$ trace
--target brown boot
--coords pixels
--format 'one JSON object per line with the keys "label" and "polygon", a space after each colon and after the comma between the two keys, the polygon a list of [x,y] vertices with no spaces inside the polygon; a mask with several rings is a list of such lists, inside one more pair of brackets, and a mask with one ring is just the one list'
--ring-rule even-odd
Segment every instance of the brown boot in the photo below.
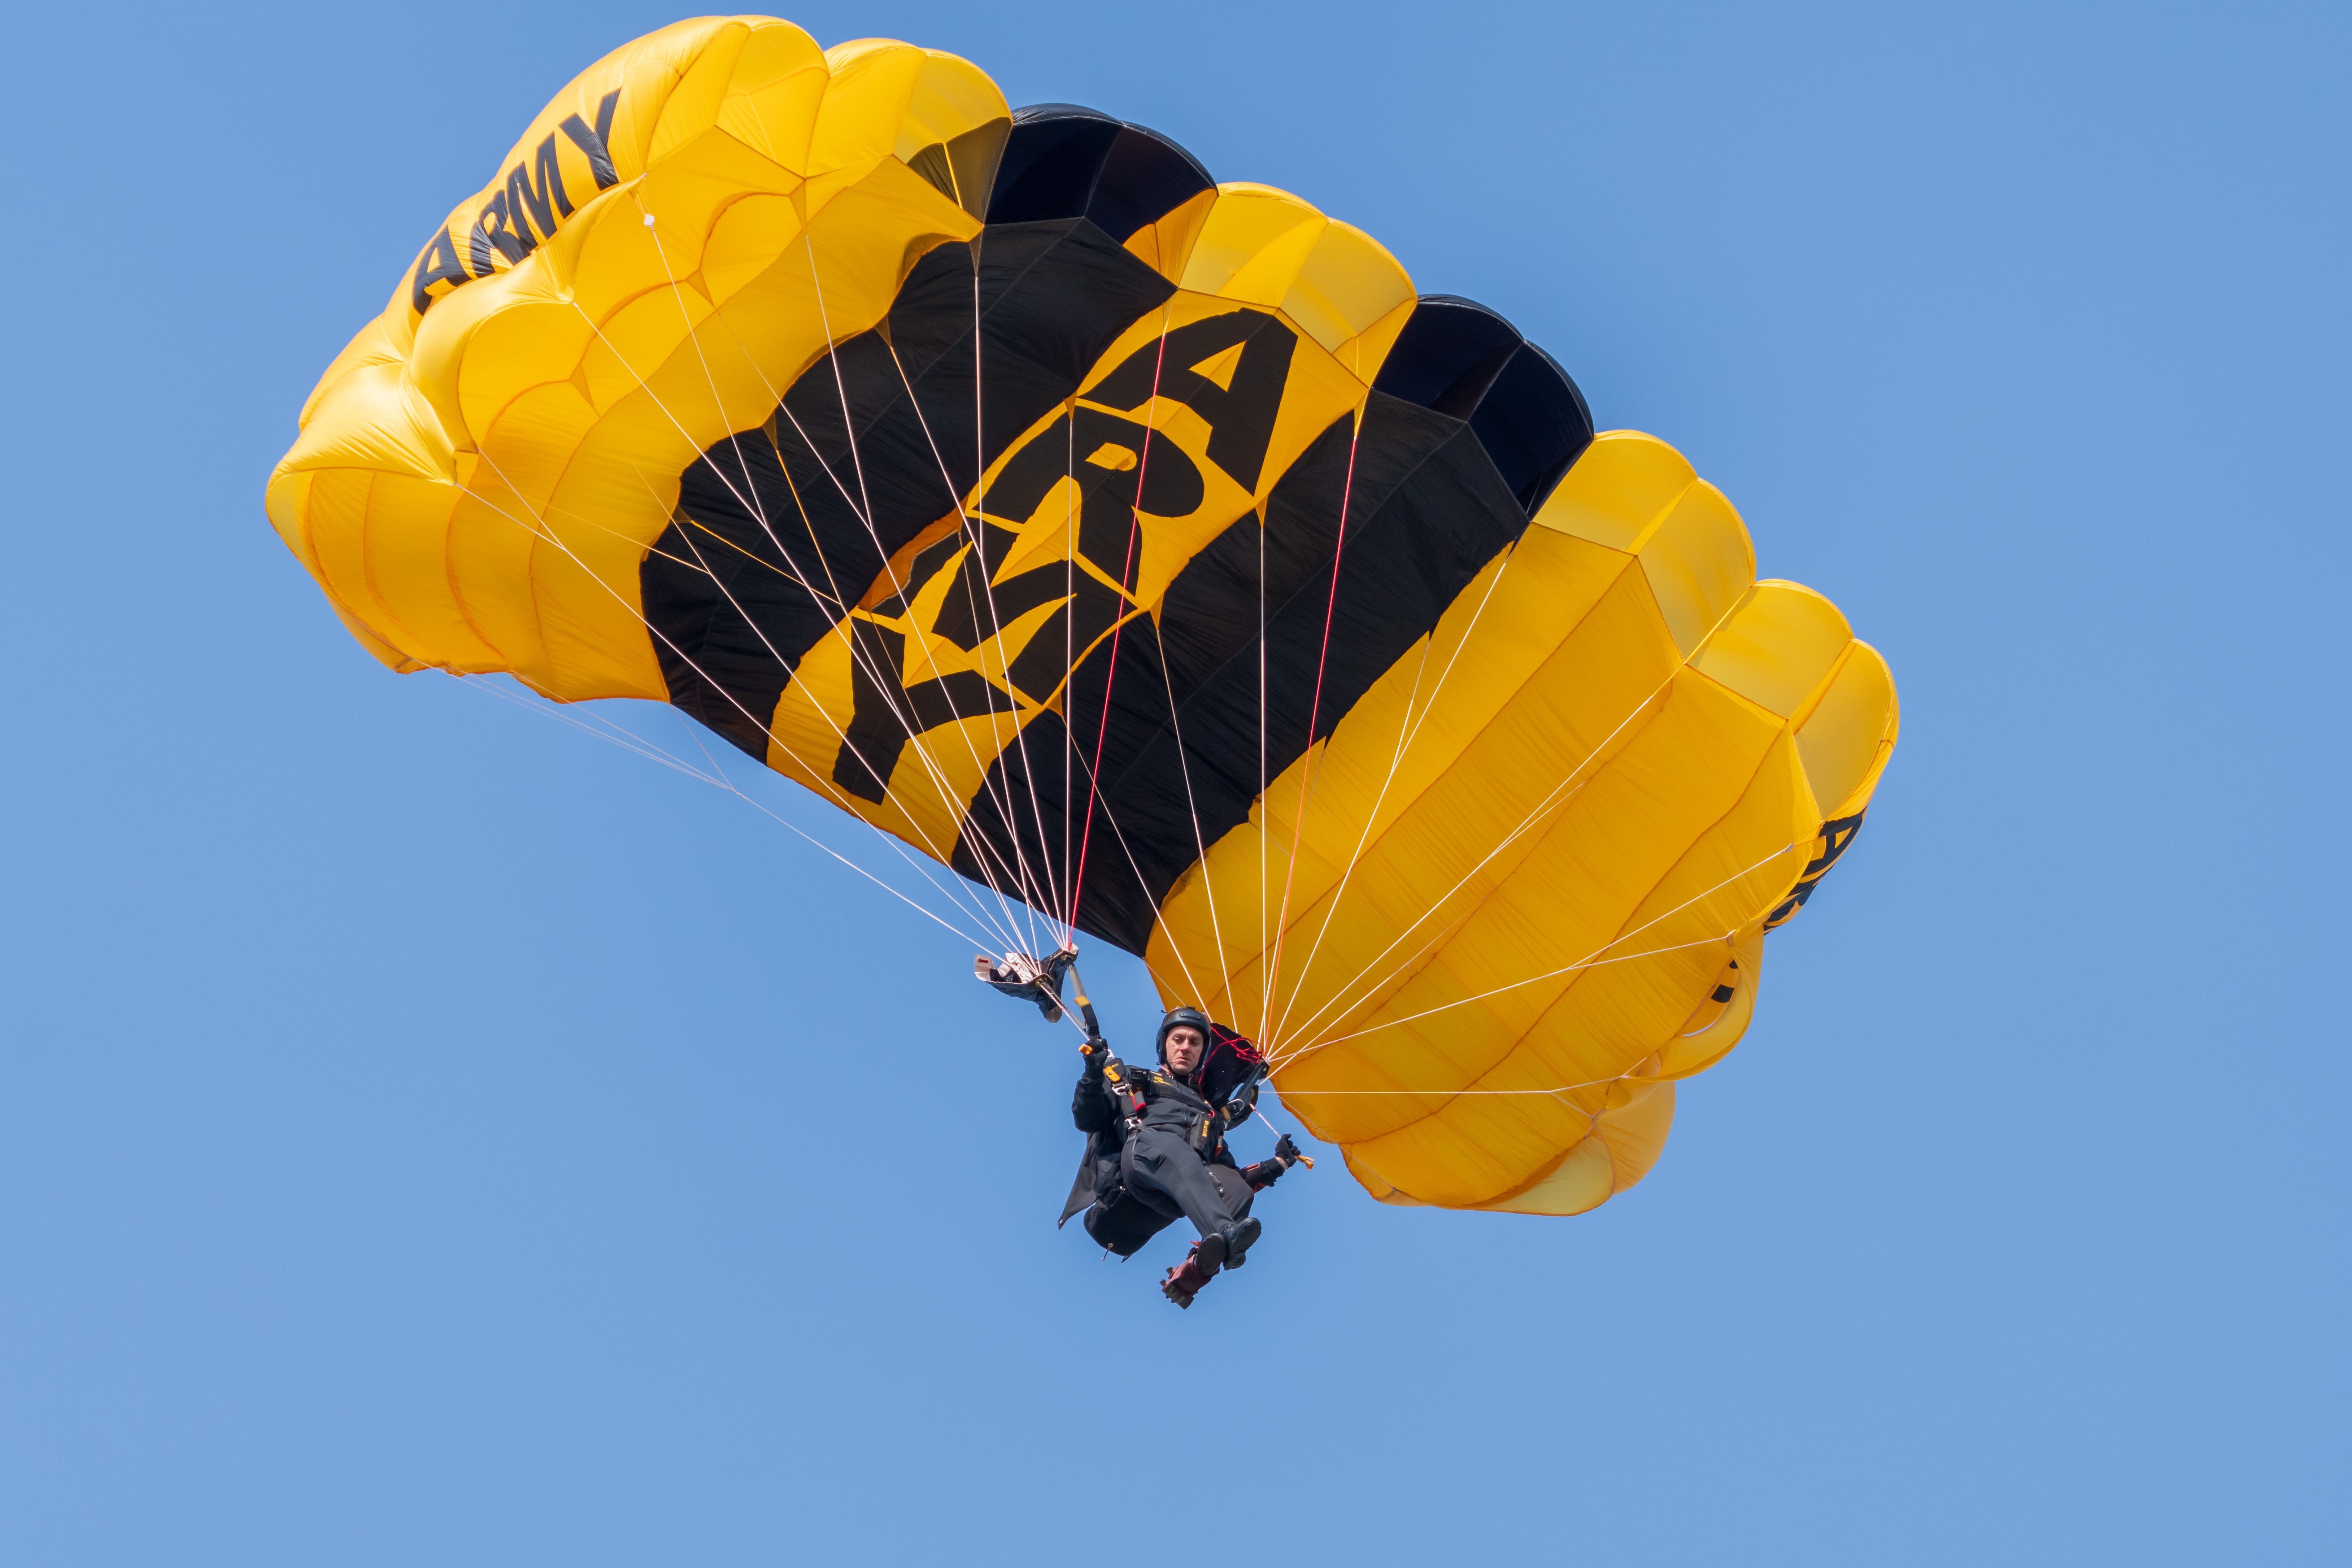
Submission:
{"label": "brown boot", "polygon": [[1202,1266],[1199,1256],[1200,1248],[1197,1243],[1189,1253],[1183,1264],[1168,1271],[1161,1287],[1164,1294],[1181,1309],[1189,1309],[1194,1297],[1213,1277]]}

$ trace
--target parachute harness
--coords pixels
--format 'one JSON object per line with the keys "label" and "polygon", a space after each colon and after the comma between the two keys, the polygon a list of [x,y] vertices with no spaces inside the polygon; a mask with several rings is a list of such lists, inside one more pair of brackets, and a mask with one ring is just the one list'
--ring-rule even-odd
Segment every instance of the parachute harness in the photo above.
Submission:
{"label": "parachute harness", "polygon": [[[1081,1053],[1090,1058],[1097,1051],[1109,1051],[1076,964],[1076,947],[1066,947],[1043,962],[1019,952],[1007,952],[1001,963],[983,953],[973,958],[974,977],[1004,994],[1037,1002],[1048,1023],[1067,1020],[1081,1035]],[[1122,1125],[1130,1136],[1140,1125],[1148,1102],[1139,1089],[1121,1074],[1116,1058],[1106,1058],[1102,1075],[1128,1102],[1129,1113]],[[1266,1061],[1261,1057],[1225,1100],[1228,1108],[1238,1096],[1248,1095],[1248,1111],[1280,1138],[1286,1135],[1260,1107],[1255,1091],[1266,1079]],[[1060,980],[1065,973],[1072,978],[1077,1018],[1060,1002]],[[1297,1159],[1308,1169],[1314,1169],[1315,1160],[1302,1153]],[[1213,1125],[1213,1120],[1202,1130],[1204,1138]]]}

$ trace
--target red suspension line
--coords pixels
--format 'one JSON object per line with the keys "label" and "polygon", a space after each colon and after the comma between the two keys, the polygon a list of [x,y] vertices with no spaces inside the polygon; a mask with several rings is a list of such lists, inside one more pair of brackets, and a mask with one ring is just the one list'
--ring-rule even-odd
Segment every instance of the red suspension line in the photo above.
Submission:
{"label": "red suspension line", "polygon": [[[1111,629],[1112,652],[1103,695],[1097,745],[1089,774],[1089,787],[1086,818],[1066,926],[1074,930],[1080,902],[1112,695],[1114,690],[1121,642],[1120,628],[1126,617],[1122,615]],[[1165,317],[1159,342],[1150,400],[1147,409],[1145,431],[1126,552],[1118,586],[1121,598],[1129,597],[1129,583],[1139,532],[1140,507],[1154,429],[1152,424],[1168,336]],[[1075,694],[1075,668],[1068,674],[1068,692]],[[1076,410],[1074,400],[1071,416],[1074,432]]]}

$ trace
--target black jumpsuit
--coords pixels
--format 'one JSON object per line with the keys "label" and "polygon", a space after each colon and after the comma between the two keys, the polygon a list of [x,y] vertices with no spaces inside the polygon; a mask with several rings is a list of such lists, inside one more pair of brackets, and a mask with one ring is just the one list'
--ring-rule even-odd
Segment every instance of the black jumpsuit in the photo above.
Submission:
{"label": "black jumpsuit", "polygon": [[[1124,1067],[1120,1081],[1081,1076],[1073,1098],[1073,1122],[1088,1136],[1087,1153],[1062,1218],[1095,1204],[1086,1221],[1088,1233],[1115,1253],[1127,1257],[1176,1217],[1189,1218],[1202,1237],[1229,1228],[1248,1215],[1255,1189],[1268,1184],[1282,1170],[1278,1161],[1264,1162],[1244,1171],[1236,1167],[1224,1144],[1224,1133],[1247,1110],[1246,1105],[1213,1106],[1196,1086],[1162,1067],[1147,1072]],[[1133,1097],[1139,1093],[1144,1102],[1139,1118]]]}

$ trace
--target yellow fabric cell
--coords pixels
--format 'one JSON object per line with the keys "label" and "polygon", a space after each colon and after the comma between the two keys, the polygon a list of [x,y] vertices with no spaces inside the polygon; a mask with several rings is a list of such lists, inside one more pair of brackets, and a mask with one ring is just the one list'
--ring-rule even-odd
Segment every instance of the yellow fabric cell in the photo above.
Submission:
{"label": "yellow fabric cell", "polygon": [[716,122],[730,89],[735,68],[750,35],[750,28],[731,21],[717,28],[701,46],[665,98],[644,158],[648,167],[668,162],[683,148],[699,140]]}
{"label": "yellow fabric cell", "polygon": [[1892,679],[1883,658],[1868,645],[1855,641],[1811,711],[1799,724],[1798,743],[1809,780],[1826,817],[1843,817],[1857,813],[1893,746],[1899,717]]}
{"label": "yellow fabric cell", "polygon": [[717,217],[703,255],[702,283],[713,300],[725,303],[771,268],[788,264],[787,250],[797,243],[803,226],[799,210],[788,195],[752,193],[730,203]]}
{"label": "yellow fabric cell", "polygon": [[1597,1135],[1580,1139],[1523,1188],[1492,1200],[1470,1206],[1497,1212],[1571,1215],[1585,1213],[1605,1202],[1618,1191],[1616,1170],[1606,1143]]}
{"label": "yellow fabric cell", "polygon": [[809,156],[812,176],[866,165],[887,157],[909,160],[929,145],[945,143],[1011,113],[1001,94],[982,73],[953,57],[892,41],[870,39],[837,46],[826,54],[832,78]]}
{"label": "yellow fabric cell", "polygon": [[789,172],[805,174],[809,142],[831,76],[825,58],[813,38],[790,24],[756,25],[744,41],[714,122],[718,128]]}
{"label": "yellow fabric cell", "polygon": [[[1632,1071],[1674,1025],[1660,1021],[1716,970],[1716,962],[1668,951],[1640,963],[1593,963],[1562,982],[1563,994],[1527,1034],[1527,1044],[1492,1069],[1462,1083],[1470,1092],[1389,1131],[1366,1140],[1367,1157],[1393,1184],[1426,1201],[1457,1206],[1485,1201],[1528,1179],[1586,1129],[1586,1117],[1622,1084],[1595,1089],[1595,1082]],[[1707,878],[1698,888],[1675,887],[1671,877],[1621,921],[1636,951],[1671,948],[1749,916],[1735,889],[1691,903],[1689,900],[1726,874],[1720,829],[1683,858],[1682,879]],[[1781,787],[1742,801],[1746,815],[1770,826],[1785,813],[1785,769]],[[1497,945],[1498,933],[1466,934],[1454,950],[1475,954]],[[1560,866],[1531,867],[1526,877],[1535,885],[1561,874]],[[1665,970],[1685,969],[1678,997],[1666,994]],[[1590,845],[1598,836],[1566,826],[1555,837]],[[1580,1086],[1560,1095],[1538,1091]]]}
{"label": "yellow fabric cell", "polygon": [[369,491],[365,545],[369,580],[383,604],[396,606],[403,641],[441,648],[453,663],[478,668],[495,663],[499,652],[483,640],[458,596],[447,569],[447,535],[457,490],[446,482],[378,473]]}
{"label": "yellow fabric cell", "polygon": [[425,668],[374,635],[369,628],[340,606],[330,605],[337,618],[370,655],[397,673],[414,673]]}
{"label": "yellow fabric cell", "polygon": [[1180,282],[1185,289],[1236,300],[1278,308],[1329,222],[1317,209],[1290,194],[1260,185],[1230,184],[1219,186],[1217,197],[1189,252]]}
{"label": "yellow fabric cell", "polygon": [[1683,491],[1638,547],[1638,556],[1662,614],[1685,655],[1695,654],[1744,596],[1754,579],[1754,554],[1738,513],[1714,486],[1698,479]]}
{"label": "yellow fabric cell", "polygon": [[1220,194],[1214,188],[1198,193],[1166,216],[1140,228],[1126,241],[1126,247],[1171,282],[1181,283],[1191,251]]}
{"label": "yellow fabric cell", "polygon": [[408,641],[399,618],[377,593],[367,568],[366,536],[369,506],[378,474],[360,468],[335,468],[313,471],[302,496],[302,519],[310,568],[338,603],[381,638],[399,647]]}
{"label": "yellow fabric cell", "polygon": [[1536,513],[1536,524],[1629,553],[1639,550],[1696,478],[1688,462],[1669,445],[1636,431],[1606,431],[1600,433]]}
{"label": "yellow fabric cell", "polygon": [[1325,349],[1335,352],[1413,298],[1411,279],[1386,249],[1363,232],[1349,225],[1331,220],[1317,238],[1279,301],[1284,314]]}
{"label": "yellow fabric cell", "polygon": [[1851,642],[1851,631],[1844,618],[1826,598],[1795,584],[1773,581],[1756,584],[1692,661],[1693,668],[1785,719],[1794,716],[1830,673]]}
{"label": "yellow fabric cell", "polygon": [[596,340],[595,326],[568,300],[550,300],[542,301],[517,300],[486,318],[475,330],[455,374],[457,407],[469,445],[478,450],[506,409],[520,395],[547,384],[570,382]]}
{"label": "yellow fabric cell", "polygon": [[1700,1005],[1705,1016],[1696,1014],[1661,1048],[1653,1076],[1667,1079],[1692,1076],[1712,1066],[1738,1043],[1752,1019],[1761,984],[1763,931],[1747,928],[1727,945],[1732,956],[1717,973],[1716,986],[1729,986],[1730,998],[1716,1004],[1711,990]]}
{"label": "yellow fabric cell", "polygon": [[1374,321],[1358,335],[1344,342],[1333,351],[1335,360],[1350,374],[1368,385],[1376,380],[1381,365],[1411,317],[1416,301],[1408,299]]}
{"label": "yellow fabric cell", "polygon": [[351,374],[365,368],[391,368],[396,372],[407,354],[407,343],[394,341],[383,317],[371,321],[332,361],[305,401],[298,416],[299,425],[309,426],[320,402]]}
{"label": "yellow fabric cell", "polygon": [[[1382,805],[1391,824],[1368,840],[1349,804],[1349,775],[1383,777],[1396,752],[1397,725],[1381,722],[1383,703],[1349,712],[1317,764],[1335,787],[1313,791],[1304,848],[1322,850],[1295,879],[1295,912],[1320,934],[1322,899],[1348,874],[1348,898],[1369,906],[1364,931],[1352,936],[1343,923],[1321,940],[1340,976],[1362,970],[1392,941],[1391,920],[1412,921],[1447,898],[1474,898],[1473,868],[1490,878],[1534,842],[1525,831],[1639,731],[1633,715],[1671,673],[1667,644],[1623,559],[1531,534],[1492,578],[1492,596],[1474,602],[1466,593],[1448,615],[1476,639],[1445,650],[1453,666],[1429,672],[1445,701],[1426,707]],[[1284,848],[1298,839],[1288,820],[1300,794],[1287,773],[1268,793],[1275,839]],[[1303,1017],[1323,1014],[1334,999],[1311,990],[1287,1005]],[[1303,988],[1321,972],[1294,966],[1288,984]],[[1500,723],[1496,716],[1514,709],[1529,714],[1524,722]],[[1400,668],[1382,684],[1405,687],[1412,677]],[[1342,759],[1360,747],[1367,760],[1352,766]],[[1596,657],[1601,649],[1623,650],[1615,659]]]}
{"label": "yellow fabric cell", "polygon": [[[1601,649],[1646,638],[1654,648],[1662,642],[1631,574],[1624,574],[1436,783],[1414,799],[1402,822],[1361,856],[1344,896],[1349,919],[1335,923],[1316,972],[1291,971],[1288,984],[1308,986],[1304,997],[1276,1001],[1310,1036],[1350,1034],[1575,962],[1608,941],[1646,884],[1599,903],[1585,879],[1562,884],[1566,865],[1540,869],[1528,885],[1557,891],[1538,895],[1547,928],[1538,938],[1553,962],[1528,964],[1529,939],[1506,940],[1486,931],[1516,918],[1512,901],[1495,897],[1546,844],[1552,860],[1573,855],[1587,832],[1612,830],[1610,771],[1674,705],[1644,702],[1671,665],[1647,672],[1631,665],[1612,685],[1589,679]],[[1547,988],[1525,985],[1447,1020],[1447,1049],[1476,1054],[1449,1065],[1475,1073],[1495,1060],[1543,1007]],[[1314,1052],[1276,1079],[1286,1092],[1320,1088],[1344,1088],[1357,1063],[1371,1066],[1393,1043],[1374,1033]],[[1389,1123],[1390,1112],[1373,1105],[1302,1103],[1302,1114],[1368,1131]],[[1426,948],[1444,960],[1399,969],[1394,961]],[[1422,1079],[1406,1087],[1443,1089],[1458,1079]],[[1350,980],[1367,973],[1384,976],[1379,987]],[[1401,952],[1383,956],[1402,934]]]}

